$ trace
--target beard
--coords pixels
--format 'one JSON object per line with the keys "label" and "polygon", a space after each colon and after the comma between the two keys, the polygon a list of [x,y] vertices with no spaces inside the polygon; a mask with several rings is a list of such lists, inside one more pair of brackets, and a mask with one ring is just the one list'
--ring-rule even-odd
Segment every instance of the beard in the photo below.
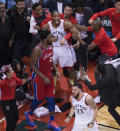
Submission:
{"label": "beard", "polygon": [[75,96],[73,96],[76,100],[79,96],[79,93]]}

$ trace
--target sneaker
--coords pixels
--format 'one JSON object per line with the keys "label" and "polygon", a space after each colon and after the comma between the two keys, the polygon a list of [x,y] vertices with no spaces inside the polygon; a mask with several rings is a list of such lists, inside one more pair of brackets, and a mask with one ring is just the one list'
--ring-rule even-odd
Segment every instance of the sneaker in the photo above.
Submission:
{"label": "sneaker", "polygon": [[74,82],[71,78],[68,82],[70,86],[73,86],[74,84]]}
{"label": "sneaker", "polygon": [[100,100],[100,96],[96,96],[94,99],[94,101],[96,104],[102,102]]}
{"label": "sneaker", "polygon": [[81,71],[79,70],[80,71],[76,71],[76,75],[78,81],[79,80],[81,75]]}
{"label": "sneaker", "polygon": [[56,121],[51,120],[53,121],[49,121],[49,123],[48,128],[51,129],[55,131],[61,131],[61,128],[59,127],[58,126],[55,122]]}
{"label": "sneaker", "polygon": [[28,93],[25,93],[25,95],[26,99],[31,100],[33,100],[35,98]]}
{"label": "sneaker", "polygon": [[82,81],[87,80],[90,82],[91,82],[90,77],[89,79],[88,75],[83,75],[85,76],[81,76],[81,80],[84,80]]}
{"label": "sneaker", "polygon": [[27,110],[24,114],[28,125],[32,127],[36,126],[35,125],[35,123],[34,123],[32,115],[31,116]]}

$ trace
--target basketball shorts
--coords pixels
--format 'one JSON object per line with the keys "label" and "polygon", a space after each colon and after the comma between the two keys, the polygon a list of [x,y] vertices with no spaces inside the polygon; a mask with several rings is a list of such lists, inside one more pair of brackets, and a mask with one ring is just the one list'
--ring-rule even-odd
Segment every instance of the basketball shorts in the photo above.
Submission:
{"label": "basketball shorts", "polygon": [[53,77],[51,77],[49,78],[51,82],[51,84],[49,85],[45,85],[45,84],[41,78],[40,77],[36,77],[33,82],[34,92],[35,99],[36,97],[38,100],[42,100],[46,98],[47,97],[53,97],[55,93],[54,86],[54,81]]}
{"label": "basketball shorts", "polygon": [[68,45],[64,45],[57,47],[53,47],[53,60],[55,64],[58,64],[59,63],[61,68],[68,67],[73,67],[75,62],[76,62],[76,59],[75,52],[72,46],[71,47]]}

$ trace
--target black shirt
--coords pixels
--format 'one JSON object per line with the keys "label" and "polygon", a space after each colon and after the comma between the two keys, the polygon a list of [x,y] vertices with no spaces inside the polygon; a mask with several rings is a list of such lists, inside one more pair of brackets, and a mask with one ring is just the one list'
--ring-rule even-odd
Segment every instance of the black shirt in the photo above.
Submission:
{"label": "black shirt", "polygon": [[1,18],[0,21],[0,45],[4,46],[8,46],[8,43],[10,39],[12,32],[12,23],[11,19],[7,14],[5,18],[5,23],[2,23]]}
{"label": "black shirt", "polygon": [[23,41],[21,40],[28,41],[31,39],[31,34],[29,32],[30,24],[27,20],[27,16],[29,16],[28,12],[27,11],[26,9],[22,14],[19,14],[16,7],[14,7],[8,11],[8,13],[11,17],[12,18],[13,26],[15,34],[15,38],[16,40],[20,40]]}

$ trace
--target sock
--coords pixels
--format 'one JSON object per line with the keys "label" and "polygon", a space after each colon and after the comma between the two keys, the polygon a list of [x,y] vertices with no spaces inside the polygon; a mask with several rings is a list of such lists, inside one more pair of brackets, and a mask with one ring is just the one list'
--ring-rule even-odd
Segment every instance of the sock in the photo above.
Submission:
{"label": "sock", "polygon": [[[47,102],[48,108],[50,113],[53,113],[55,112],[55,106],[54,97],[47,97]],[[50,121],[54,120],[54,115],[52,114],[50,116]]]}

